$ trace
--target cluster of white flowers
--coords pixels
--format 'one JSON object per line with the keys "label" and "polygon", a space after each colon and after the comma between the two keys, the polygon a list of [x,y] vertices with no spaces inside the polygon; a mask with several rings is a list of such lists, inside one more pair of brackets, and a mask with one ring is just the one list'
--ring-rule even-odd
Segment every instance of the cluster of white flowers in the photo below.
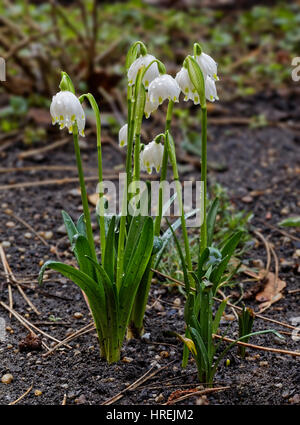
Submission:
{"label": "cluster of white flowers", "polygon": [[[205,93],[206,99],[212,102],[218,99],[215,81],[218,81],[219,79],[217,75],[217,64],[212,57],[202,52],[200,55],[195,57],[195,59],[199,66],[203,74],[205,86]],[[184,66],[177,74],[175,78],[182,91],[185,96],[184,99],[185,101],[192,100],[195,105],[200,103],[200,99],[198,94],[190,79],[187,69]]]}
{"label": "cluster of white flowers", "polygon": [[69,133],[73,133],[73,126],[76,122],[78,129],[80,135],[84,136],[85,120],[85,116],[84,111],[80,102],[76,96],[72,92],[68,91],[60,91],[54,96],[53,96],[50,108],[50,113],[52,117],[52,122],[54,126],[57,123],[59,123],[61,129],[68,127]]}
{"label": "cluster of white flowers", "polygon": [[147,119],[158,107],[161,104],[167,99],[177,102],[179,101],[180,88],[174,78],[167,74],[160,74],[157,66],[156,59],[153,55],[147,54],[138,57],[131,65],[128,71],[128,82],[129,86],[134,85],[138,71],[144,66],[145,68],[149,67],[146,71],[142,82],[147,90],[144,112]]}
{"label": "cluster of white flowers", "polygon": [[[199,95],[190,79],[188,70],[184,67],[178,72],[175,79],[171,76],[167,74],[160,74],[156,59],[153,55],[148,54],[144,55],[140,55],[131,65],[128,71],[128,83],[130,87],[135,84],[138,71],[143,67],[148,68],[143,77],[143,83],[147,91],[144,112],[147,119],[166,99],[179,102],[179,96],[181,91],[183,92],[185,101],[191,100],[196,104],[200,103]],[[70,133],[72,133],[74,124],[77,124],[79,134],[84,136],[85,120],[85,113],[79,100],[71,91],[63,90],[53,96],[50,110],[53,124],[59,123],[61,129],[67,127]],[[213,102],[218,99],[215,82],[219,79],[217,75],[217,64],[208,54],[202,53],[194,58],[199,65],[203,74],[205,85],[205,95],[208,100]],[[153,167],[158,173],[160,169],[163,155],[163,145],[152,140],[141,152],[141,168],[151,174]],[[119,144],[122,148],[127,145],[127,137],[128,125],[126,124],[119,130]]]}

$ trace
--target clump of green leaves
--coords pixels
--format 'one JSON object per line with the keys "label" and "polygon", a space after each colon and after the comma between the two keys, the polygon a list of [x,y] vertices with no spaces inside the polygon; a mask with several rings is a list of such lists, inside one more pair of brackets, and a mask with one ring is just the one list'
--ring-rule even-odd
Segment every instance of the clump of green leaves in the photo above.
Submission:
{"label": "clump of green leaves", "polygon": [[[239,333],[239,338],[245,337],[244,340],[242,341],[246,343],[249,341],[249,337],[244,336],[248,335],[251,333],[254,321],[255,316],[253,310],[248,307],[243,306],[243,307],[242,311],[238,313]],[[246,347],[244,346],[239,346],[239,352],[242,358],[244,358],[246,353]]]}
{"label": "clump of green leaves", "polygon": [[[252,325],[247,310],[242,319],[239,338],[219,352],[222,342],[222,338],[218,343],[214,343],[214,335],[218,333],[221,319],[227,303],[227,299],[223,300],[220,305],[216,307],[216,296],[219,289],[230,284],[236,269],[229,273],[227,269],[230,260],[234,254],[243,234],[240,230],[236,232],[222,244],[217,247],[212,246],[216,218],[219,204],[217,197],[212,204],[207,214],[207,235],[208,245],[199,255],[195,271],[188,271],[185,262],[181,247],[174,231],[172,231],[179,255],[181,259],[185,285],[186,301],[184,313],[184,318],[186,325],[186,331],[185,336],[177,335],[185,345],[183,361],[183,367],[188,363],[188,350],[195,360],[200,381],[209,385],[213,385],[213,380],[221,361],[231,348],[240,341],[248,341],[251,336],[271,332],[278,334],[272,330],[268,330],[251,333]],[[191,277],[196,285],[192,291]]]}

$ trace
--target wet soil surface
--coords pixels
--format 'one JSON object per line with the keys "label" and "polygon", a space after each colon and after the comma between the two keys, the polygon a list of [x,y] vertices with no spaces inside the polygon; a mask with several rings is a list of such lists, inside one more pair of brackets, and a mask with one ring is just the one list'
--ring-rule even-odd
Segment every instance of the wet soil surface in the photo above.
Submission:
{"label": "wet soil surface", "polygon": [[[42,356],[47,350],[26,352],[18,346],[29,332],[0,305],[0,318],[5,320],[6,331],[0,340],[0,375],[13,374],[13,381],[8,384],[0,383],[0,404],[7,404],[17,399],[32,385],[32,389],[18,404],[62,404],[64,397],[67,404],[100,404],[125,389],[151,368],[157,373],[135,390],[124,392],[117,404],[153,404],[166,403],[172,391],[194,389],[199,385],[195,364],[191,361],[186,369],[181,369],[182,345],[176,339],[163,335],[165,330],[183,331],[183,298],[176,288],[171,290],[158,278],[152,287],[145,319],[146,338],[125,343],[122,353],[122,361],[110,366],[100,359],[95,331],[87,333],[70,342],[71,349],[62,347],[47,357]],[[299,316],[299,292],[289,292],[299,288],[299,240],[288,238],[269,225],[276,226],[281,219],[299,213],[299,149],[300,131],[290,126],[299,114],[299,107],[294,99],[274,97],[272,95],[224,106],[224,116],[248,117],[264,112],[269,120],[276,121],[277,125],[254,128],[244,125],[209,125],[209,161],[226,163],[225,171],[221,172],[210,170],[209,176],[210,182],[216,181],[228,188],[231,201],[239,209],[245,209],[255,213],[251,224],[272,242],[280,263],[279,277],[287,283],[282,299],[270,307],[263,315],[291,324],[293,319]],[[0,220],[1,238],[8,262],[18,280],[33,287],[24,291],[41,314],[37,316],[27,305],[13,283],[12,290],[15,310],[44,331],[60,340],[90,322],[91,318],[81,292],[73,283],[54,273],[49,273],[43,288],[38,288],[36,277],[42,261],[59,257],[62,261],[73,261],[67,240],[62,228],[61,209],[67,210],[75,220],[81,213],[80,196],[76,193],[77,183],[60,184],[0,191]],[[230,365],[222,364],[216,376],[215,385],[230,387],[221,392],[188,398],[181,404],[298,404],[300,399],[299,380],[299,357],[249,350],[245,360],[241,360],[235,347],[228,356]],[[20,160],[17,156],[25,150],[21,140],[1,154],[1,167],[16,167],[54,165],[70,166],[76,164],[71,141],[64,147],[36,157]],[[1,185],[57,178],[76,177],[76,171],[65,169],[0,173]],[[286,334],[284,343],[272,335],[252,337],[251,343],[287,350],[299,350],[299,343]],[[86,138],[82,151],[85,170],[89,171],[97,166],[93,138]],[[104,147],[105,169],[112,172],[115,165],[121,163],[122,157],[118,149],[107,143]],[[259,240],[253,249],[245,255],[245,260],[260,259],[266,264],[266,251]],[[30,225],[37,232],[43,232],[46,244],[14,217],[7,214],[7,209]],[[1,301],[8,303],[8,289],[1,264]],[[273,328],[279,330],[290,330],[256,319],[254,330]],[[253,283],[246,283],[247,277],[241,274],[240,279],[246,291]],[[193,177],[200,180],[199,169],[194,169],[186,178]],[[228,336],[236,336],[236,322],[232,322]],[[96,181],[88,182],[88,193],[94,193]],[[258,311],[258,303],[251,298],[246,302]],[[50,348],[53,342],[42,335],[42,339]],[[287,229],[290,234],[297,237],[296,230]],[[222,330],[229,323],[224,320]]]}

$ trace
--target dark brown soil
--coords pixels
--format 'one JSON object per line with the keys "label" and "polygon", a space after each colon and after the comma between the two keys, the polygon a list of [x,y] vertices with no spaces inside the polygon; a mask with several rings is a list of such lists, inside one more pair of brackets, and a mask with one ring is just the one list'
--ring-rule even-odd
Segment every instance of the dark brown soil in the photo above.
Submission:
{"label": "dark brown soil", "polygon": [[[121,358],[130,358],[109,366],[99,358],[96,335],[91,332],[71,342],[72,349],[59,349],[46,358],[42,357],[43,351],[19,351],[19,344],[29,332],[0,306],[0,315],[11,329],[7,331],[5,341],[0,342],[0,377],[10,372],[14,379],[9,385],[0,383],[0,404],[7,404],[15,400],[33,384],[31,392],[18,403],[23,405],[61,404],[65,395],[67,404],[100,404],[128,386],[145,373],[154,365],[163,369],[137,390],[126,392],[117,404],[163,404],[174,390],[195,388],[198,384],[195,364],[191,362],[185,371],[180,368],[182,345],[173,338],[164,336],[164,330],[183,330],[183,298],[176,289],[169,290],[158,280],[152,287],[145,319],[145,330],[150,338],[125,343]],[[243,125],[209,125],[209,161],[226,163],[227,168],[225,172],[210,171],[210,181],[217,181],[229,189],[230,198],[237,208],[251,210],[255,216],[251,224],[272,242],[281,263],[280,278],[287,283],[283,298],[265,311],[266,316],[291,324],[291,319],[299,316],[299,292],[289,293],[299,287],[299,243],[286,237],[268,226],[276,226],[282,218],[299,213],[299,163],[299,132],[289,126],[299,115],[299,107],[296,100],[269,95],[223,107],[222,116],[252,116],[263,112],[271,120],[283,124],[256,128]],[[60,233],[62,208],[75,218],[81,213],[80,197],[73,195],[78,183],[69,183],[61,186],[55,185],[0,191],[0,216],[1,242],[8,241],[12,244],[4,248],[11,268],[20,281],[31,274],[35,289],[25,289],[26,293],[40,312],[40,316],[29,310],[17,289],[13,287],[14,308],[43,330],[60,339],[64,338],[70,329],[74,331],[90,322],[91,318],[81,292],[73,283],[56,274],[50,274],[40,293],[36,280],[40,261],[55,258],[55,248],[63,261],[71,261],[72,257],[65,235]],[[211,404],[269,404],[299,404],[299,360],[294,357],[250,350],[247,358],[242,362],[235,348],[229,356],[230,366],[221,365],[214,384],[230,386],[226,391],[207,395],[207,399],[191,397],[184,404],[206,403]],[[21,161],[17,155],[25,149],[20,140],[8,149],[1,159],[1,167],[15,167],[43,165],[76,165],[71,140],[68,145],[45,155]],[[1,185],[29,181],[77,176],[73,171],[6,172],[1,175]],[[271,335],[252,338],[251,342],[282,349],[299,350],[299,344],[287,334],[285,342],[280,344],[277,338]],[[24,235],[30,231],[19,222],[4,212],[8,208],[39,232],[53,231],[48,248],[34,234],[28,240]],[[110,145],[104,145],[104,167],[110,171],[121,162],[121,153]],[[87,138],[83,158],[86,170],[96,167],[95,144],[93,138]],[[245,260],[252,258],[266,260],[265,248],[261,244],[246,255]],[[1,300],[8,304],[8,293],[1,265]],[[254,330],[272,328],[271,324],[257,319]],[[96,182],[88,182],[88,191],[93,194]],[[50,315],[61,319],[49,325],[39,323],[50,322]],[[181,298],[181,306],[174,306],[174,298]],[[251,300],[247,302],[258,310],[258,304]],[[199,179],[199,169],[190,174]],[[82,313],[82,318],[73,318],[76,312]],[[11,228],[6,224],[11,220],[16,225]],[[236,324],[228,334],[236,334]],[[273,325],[277,330],[289,330]],[[40,395],[35,395],[36,390],[42,391]],[[50,346],[51,341],[43,339]],[[296,236],[295,231],[287,231]],[[245,283],[246,291],[250,285]]]}

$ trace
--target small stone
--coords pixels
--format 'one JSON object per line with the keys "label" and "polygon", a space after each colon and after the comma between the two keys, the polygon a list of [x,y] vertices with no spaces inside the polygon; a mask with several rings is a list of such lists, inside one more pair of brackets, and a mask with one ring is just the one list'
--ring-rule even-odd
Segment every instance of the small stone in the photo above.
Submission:
{"label": "small stone", "polygon": [[65,336],[67,337],[73,334],[74,332],[75,331],[71,328],[68,328],[66,331]]}
{"label": "small stone", "polygon": [[35,390],[34,393],[35,396],[38,397],[42,395],[42,391],[40,390]]}
{"label": "small stone", "polygon": [[3,241],[1,244],[3,248],[9,248],[11,245],[12,244],[8,241]]}
{"label": "small stone", "polygon": [[267,367],[269,365],[268,361],[260,361],[259,364],[261,367]]}
{"label": "small stone", "polygon": [[13,345],[12,344],[8,344],[7,347],[7,349],[12,349],[13,347]]}
{"label": "small stone", "polygon": [[242,202],[247,203],[252,203],[253,201],[253,197],[249,195],[247,195],[241,198]]}
{"label": "small stone", "polygon": [[1,206],[1,208],[5,210],[6,209],[8,208],[8,204],[6,203],[2,203]]}
{"label": "small stone", "polygon": [[8,373],[9,374],[4,374],[1,379],[1,382],[4,384],[10,384],[13,380],[14,379],[12,374]]}
{"label": "small stone", "polygon": [[81,394],[78,398],[74,398],[76,399],[74,400],[76,404],[85,404],[86,402],[86,398],[84,394]]}
{"label": "small stone", "polygon": [[149,341],[151,336],[150,332],[146,332],[148,333],[144,333],[141,338],[144,340]]}
{"label": "small stone", "polygon": [[79,189],[78,188],[73,188],[75,189],[71,189],[69,192],[68,190],[68,194],[69,194],[74,197],[80,197],[81,195],[81,193]]}
{"label": "small stone", "polygon": [[285,207],[281,209],[280,213],[281,215],[285,215],[285,216],[289,214],[289,212],[290,212],[288,207]]}
{"label": "small stone", "polygon": [[173,303],[175,307],[179,307],[181,304],[181,299],[179,298],[175,298],[174,302]]}
{"label": "small stone", "polygon": [[281,338],[277,336],[273,335],[273,338],[274,342],[278,344],[279,345],[286,345],[286,340],[283,338]]}
{"label": "small stone", "polygon": [[164,308],[162,304],[158,301],[157,301],[154,306],[155,310],[160,311],[160,312],[164,311]]}
{"label": "small stone", "polygon": [[262,260],[260,259],[253,259],[252,262],[253,266],[258,268],[259,269],[264,269],[264,264]]}
{"label": "small stone", "polygon": [[31,239],[32,238],[32,234],[30,232],[26,232],[24,235],[25,238],[27,239]]}
{"label": "small stone", "polygon": [[283,392],[282,395],[283,398],[286,399],[291,395],[291,392],[288,390],[287,390]]}
{"label": "small stone", "polygon": [[227,321],[233,321],[235,320],[235,316],[233,314],[229,314],[225,315],[224,313],[223,318]]}
{"label": "small stone", "polygon": [[83,318],[83,314],[79,312],[75,312],[73,316],[75,319],[79,319]]}
{"label": "small stone", "polygon": [[47,241],[48,240],[52,239],[53,235],[53,232],[52,231],[48,231],[44,233],[44,237]]}
{"label": "small stone", "polygon": [[11,221],[7,221],[9,222],[6,222],[6,227],[11,228],[13,228],[15,225],[15,223]]}
{"label": "small stone", "polygon": [[164,396],[162,393],[160,394],[155,398],[155,402],[159,403],[163,401],[164,401]]}
{"label": "small stone", "polygon": [[296,394],[292,397],[288,399],[289,403],[294,404],[300,404],[300,394]]}
{"label": "small stone", "polygon": [[68,233],[67,232],[65,228],[64,224],[62,225],[61,226],[57,228],[57,233],[64,235]]}
{"label": "small stone", "polygon": [[160,357],[164,358],[168,358],[170,355],[168,351],[163,350],[163,351],[160,352]]}
{"label": "small stone", "polygon": [[275,387],[280,389],[284,386],[283,385],[282,383],[278,383],[274,385]]}
{"label": "small stone", "polygon": [[74,352],[74,356],[77,356],[81,354],[81,351],[79,350],[75,350]]}
{"label": "small stone", "polygon": [[43,267],[44,261],[44,260],[40,260],[39,263],[40,268],[42,265]]}
{"label": "small stone", "polygon": [[273,217],[272,216],[271,212],[267,212],[265,216],[266,221],[267,220],[269,220]]}
{"label": "small stone", "polygon": [[127,363],[131,363],[133,360],[134,359],[130,357],[126,357],[126,356],[122,358],[122,362]]}

